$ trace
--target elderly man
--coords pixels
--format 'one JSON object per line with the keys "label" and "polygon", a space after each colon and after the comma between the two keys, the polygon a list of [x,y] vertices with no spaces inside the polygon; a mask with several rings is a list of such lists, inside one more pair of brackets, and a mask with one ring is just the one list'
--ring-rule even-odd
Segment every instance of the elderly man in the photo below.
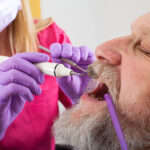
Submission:
{"label": "elderly man", "polygon": [[108,111],[107,104],[103,97],[105,93],[110,93],[114,101],[116,110],[119,118],[119,121],[123,130],[128,147],[131,150],[150,150],[150,12],[138,18],[132,25],[131,28],[132,31],[130,35],[111,40],[98,46],[95,53],[97,58],[97,60],[89,69],[97,75],[99,83],[95,90],[90,91],[82,96],[79,104],[69,110],[65,111],[56,122],[54,128],[57,142],[61,144],[68,145],[75,147],[79,150],[120,150],[121,148],[117,137]]}

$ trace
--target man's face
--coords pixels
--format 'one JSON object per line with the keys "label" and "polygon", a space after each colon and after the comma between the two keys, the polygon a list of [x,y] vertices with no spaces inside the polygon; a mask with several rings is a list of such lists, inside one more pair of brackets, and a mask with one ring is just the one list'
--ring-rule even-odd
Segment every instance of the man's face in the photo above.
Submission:
{"label": "man's face", "polygon": [[[119,118],[119,120],[125,135],[129,149],[137,150],[150,148],[150,80],[150,12],[138,18],[132,25],[131,29],[132,31],[130,35],[112,40],[102,44],[98,46],[95,53],[98,60],[92,65],[91,70],[95,72],[98,76],[99,83],[97,89],[82,96],[79,104],[70,110],[63,113],[55,124],[55,130],[56,138],[62,144],[66,144],[70,145],[75,146],[80,150],[97,150],[101,149],[114,150],[120,149],[120,147],[109,115],[106,101],[102,99],[104,94],[109,92],[113,98]],[[103,100],[96,100],[101,99]]]}

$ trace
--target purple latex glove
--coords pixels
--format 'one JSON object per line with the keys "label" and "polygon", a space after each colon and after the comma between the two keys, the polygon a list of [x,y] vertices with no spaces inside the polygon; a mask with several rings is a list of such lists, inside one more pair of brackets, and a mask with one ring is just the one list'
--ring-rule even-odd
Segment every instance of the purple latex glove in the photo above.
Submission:
{"label": "purple latex glove", "polygon": [[[55,43],[51,45],[50,50],[53,62],[62,63],[67,67],[70,68],[75,71],[78,72],[82,73],[82,72],[75,68],[67,64],[63,63],[60,59],[61,58],[65,58],[69,59],[73,61],[77,64],[84,69],[86,69],[88,65],[92,63],[95,59],[94,53],[89,48],[85,46],[79,47],[75,47],[70,44],[61,44]],[[81,76],[75,76],[75,75],[73,76],[58,78],[57,79],[59,85],[66,95],[72,100],[73,104],[75,104],[79,98],[83,93],[90,79],[91,78],[87,75]]]}
{"label": "purple latex glove", "polygon": [[32,96],[34,95],[38,95],[42,92],[38,84],[40,84],[44,82],[44,76],[35,65],[31,63],[36,63],[48,61],[49,57],[47,55],[40,53],[33,52],[29,52],[27,53],[20,53],[15,55],[11,57],[6,61],[1,64],[0,65],[0,140],[2,139],[8,127],[14,120],[22,110],[26,101],[32,101],[34,97]]}

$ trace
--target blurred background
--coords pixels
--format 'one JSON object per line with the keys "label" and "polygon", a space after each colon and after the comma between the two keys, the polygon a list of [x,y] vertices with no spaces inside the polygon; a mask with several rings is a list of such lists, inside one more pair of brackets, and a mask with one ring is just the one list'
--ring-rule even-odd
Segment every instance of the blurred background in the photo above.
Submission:
{"label": "blurred background", "polygon": [[97,47],[96,46],[105,41],[116,37],[128,34],[130,31],[130,26],[133,21],[139,16],[145,13],[150,11],[150,0],[30,0],[31,6],[32,6],[33,16],[36,18],[42,18],[53,17],[54,21],[63,29],[64,29],[70,38],[73,44],[77,46],[82,45],[86,45],[93,50]]}

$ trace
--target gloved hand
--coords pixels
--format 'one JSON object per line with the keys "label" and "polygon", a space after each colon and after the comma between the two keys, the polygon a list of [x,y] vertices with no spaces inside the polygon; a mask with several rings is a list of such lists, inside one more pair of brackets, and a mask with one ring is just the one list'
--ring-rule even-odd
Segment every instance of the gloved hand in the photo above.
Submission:
{"label": "gloved hand", "polygon": [[[69,59],[73,61],[77,64],[84,69],[86,69],[88,65],[92,63],[95,59],[94,53],[89,48],[85,46],[79,47],[75,47],[70,44],[61,44],[55,43],[51,45],[50,49],[52,60],[53,62],[62,63],[67,67],[70,68],[75,71],[80,73],[84,73],[77,69],[61,61],[60,58],[65,58]],[[66,95],[71,99],[73,104],[76,104],[79,98],[83,93],[90,79],[91,78],[87,75],[81,76],[77,76],[73,75],[73,76],[58,78],[57,77],[57,81],[59,85]]]}
{"label": "gloved hand", "polygon": [[38,95],[42,92],[38,84],[42,84],[44,81],[44,76],[35,65],[31,63],[36,63],[48,61],[49,57],[47,55],[40,53],[33,52],[29,52],[27,53],[20,53],[15,55],[11,57],[6,61],[1,64],[0,65],[0,140],[2,139],[8,127],[14,120],[22,110],[26,101],[32,101],[34,97],[32,96],[34,95]]}

